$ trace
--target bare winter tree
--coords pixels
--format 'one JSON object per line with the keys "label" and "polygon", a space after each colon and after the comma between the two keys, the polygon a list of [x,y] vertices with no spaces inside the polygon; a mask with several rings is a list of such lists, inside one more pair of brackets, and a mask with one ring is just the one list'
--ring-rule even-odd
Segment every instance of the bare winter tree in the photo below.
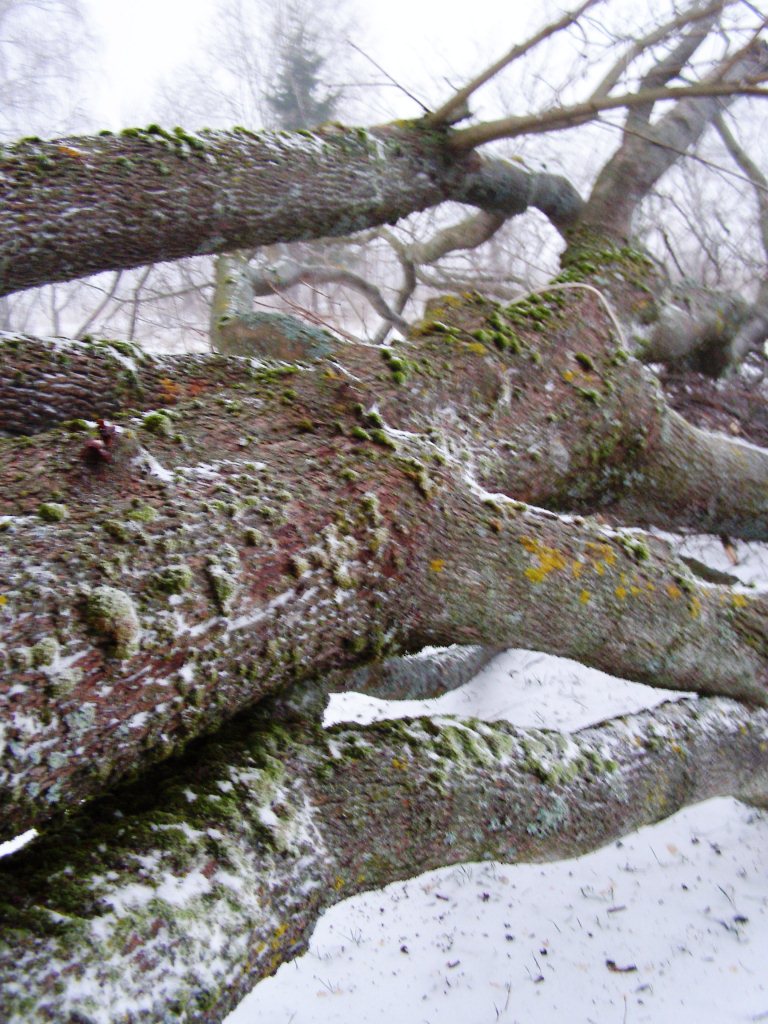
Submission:
{"label": "bare winter tree", "polygon": [[[400,344],[384,348],[340,338],[289,318],[244,328],[252,356],[152,357],[126,342],[53,342],[8,335],[1,341],[0,698],[3,707],[0,818],[6,837],[34,824],[43,835],[0,868],[2,1017],[8,1021],[219,1021],[248,987],[303,949],[318,913],[344,896],[442,864],[484,856],[520,861],[574,855],[710,795],[729,794],[763,807],[768,803],[768,622],[765,598],[699,578],[642,524],[765,540],[768,533],[768,452],[693,428],[666,405],[654,378],[629,353],[632,336],[664,314],[665,271],[632,243],[635,210],[664,174],[741,95],[764,96],[768,56],[752,6],[697,2],[631,44],[587,96],[559,97],[539,111],[475,123],[466,106],[486,80],[588,17],[598,0],[586,0],[420,119],[364,129],[335,125],[292,133],[140,130],[43,142],[26,139],[5,151],[0,182],[0,292],[107,270],[373,229],[452,200],[477,211],[457,230],[474,239],[535,207],[564,239],[560,273],[543,290],[504,305],[469,290],[434,301]],[[631,679],[703,696],[566,736],[471,721],[427,720],[322,730],[319,715],[328,691],[354,686],[358,666],[448,643],[528,647],[568,656]],[[496,139],[580,127],[611,111],[623,112],[621,140],[585,199],[565,176],[506,162],[480,148]],[[408,671],[371,670],[364,684],[380,694],[408,692]]]}

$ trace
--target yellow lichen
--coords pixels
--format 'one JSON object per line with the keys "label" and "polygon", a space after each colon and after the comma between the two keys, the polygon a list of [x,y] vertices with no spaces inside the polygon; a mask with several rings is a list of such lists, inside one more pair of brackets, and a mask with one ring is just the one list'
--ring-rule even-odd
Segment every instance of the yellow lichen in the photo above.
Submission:
{"label": "yellow lichen", "polygon": [[666,585],[666,589],[668,594],[671,598],[676,599],[680,598],[682,594],[681,590],[674,584],[670,583]]}
{"label": "yellow lichen", "polygon": [[172,402],[178,399],[179,393],[179,385],[170,378],[164,377],[160,379],[159,384],[162,397],[167,402]]}
{"label": "yellow lichen", "polygon": [[519,541],[538,561],[538,566],[531,566],[525,570],[526,577],[535,583],[541,582],[553,571],[566,568],[567,563],[562,553],[555,549],[542,544],[538,540],[524,537]]}
{"label": "yellow lichen", "polygon": [[429,566],[431,571],[437,573],[441,572],[444,568],[446,563],[444,559],[437,558],[430,560]]}

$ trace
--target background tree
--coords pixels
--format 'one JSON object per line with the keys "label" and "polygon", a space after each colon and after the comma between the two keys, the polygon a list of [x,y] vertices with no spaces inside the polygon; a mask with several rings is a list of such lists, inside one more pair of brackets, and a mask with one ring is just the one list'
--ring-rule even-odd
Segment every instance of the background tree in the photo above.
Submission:
{"label": "background tree", "polygon": [[[213,350],[234,354],[241,352],[246,323],[258,329],[269,314],[255,314],[253,307],[257,296],[273,297],[289,288],[314,281],[330,283],[334,274],[343,275],[342,267],[327,267],[322,245],[295,244],[291,246],[271,246],[263,251],[244,251],[216,259],[215,286],[210,315],[210,339]],[[272,59],[268,74],[262,85],[267,124],[279,129],[305,129],[318,126],[335,114],[342,97],[342,89],[325,87],[322,79],[327,59],[321,44],[318,10],[299,0],[280,8],[271,16]],[[337,33],[338,11],[322,25],[326,47],[342,48],[344,42]],[[301,308],[307,299],[316,318],[319,313],[315,290],[310,290],[309,296],[299,294],[293,301]],[[331,260],[341,254],[341,246],[325,247]],[[234,323],[238,324],[235,332],[228,328]]]}
{"label": "background tree", "polygon": [[341,93],[339,89],[329,90],[323,85],[322,74],[326,61],[317,49],[317,42],[309,33],[306,23],[306,11],[295,3],[277,15],[284,19],[274,83],[266,91],[266,102],[273,115],[276,126],[288,129],[297,129],[318,125],[331,119],[337,108]]}

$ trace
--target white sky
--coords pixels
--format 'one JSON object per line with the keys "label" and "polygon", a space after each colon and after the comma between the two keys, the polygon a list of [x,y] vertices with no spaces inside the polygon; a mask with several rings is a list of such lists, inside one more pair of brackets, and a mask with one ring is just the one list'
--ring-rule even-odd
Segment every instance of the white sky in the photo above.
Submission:
{"label": "white sky", "polygon": [[[390,0],[387,5],[368,6],[363,0],[349,0],[349,9],[359,25],[352,38],[395,77],[416,91],[420,82],[448,76],[456,85],[518,41],[532,20],[540,24],[549,5],[502,2],[498,0],[473,0],[471,7],[447,4],[444,0]],[[96,109],[108,128],[134,121],[136,109],[148,104],[155,85],[175,69],[191,64],[205,47],[206,29],[212,26],[217,8],[216,0],[131,0],[130,5],[114,0],[82,0],[96,32],[101,37],[99,79]],[[402,107],[408,103],[403,96],[397,103]],[[438,94],[448,95],[448,83]],[[380,77],[373,67],[371,77]]]}

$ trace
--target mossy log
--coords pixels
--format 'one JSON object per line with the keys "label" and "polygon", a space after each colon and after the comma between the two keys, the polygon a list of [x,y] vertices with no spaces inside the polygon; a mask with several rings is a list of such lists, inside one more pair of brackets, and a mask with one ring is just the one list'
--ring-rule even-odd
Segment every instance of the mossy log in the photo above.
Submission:
{"label": "mossy log", "polygon": [[342,898],[442,865],[492,857],[509,863],[552,860],[587,852],[694,802],[728,794],[758,804],[768,801],[768,712],[723,700],[684,701],[566,735],[468,719],[416,719],[322,730],[308,710],[318,706],[310,691],[295,702],[270,702],[229,726],[216,740],[195,746],[184,761],[162,765],[139,783],[116,792],[0,864],[0,1015],[6,1024],[45,1022],[92,1024],[212,1024],[221,1020],[251,986],[303,951],[319,914]]}
{"label": "mossy log", "polygon": [[[331,354],[302,364],[245,358],[146,356],[123,346],[5,339],[0,395],[14,432],[26,413],[34,429],[71,414],[78,419],[0,444],[0,696],[5,740],[0,781],[3,835],[40,823],[215,728],[238,711],[293,683],[429,645],[523,646],[557,653],[645,683],[768,703],[765,599],[696,581],[659,541],[582,516],[630,510],[632,520],[764,538],[768,513],[768,454],[693,430],[665,406],[652,379],[624,353],[594,288],[567,287],[503,308],[472,294],[433,304],[407,343],[386,350],[338,342]],[[579,513],[562,518],[544,507]]]}

